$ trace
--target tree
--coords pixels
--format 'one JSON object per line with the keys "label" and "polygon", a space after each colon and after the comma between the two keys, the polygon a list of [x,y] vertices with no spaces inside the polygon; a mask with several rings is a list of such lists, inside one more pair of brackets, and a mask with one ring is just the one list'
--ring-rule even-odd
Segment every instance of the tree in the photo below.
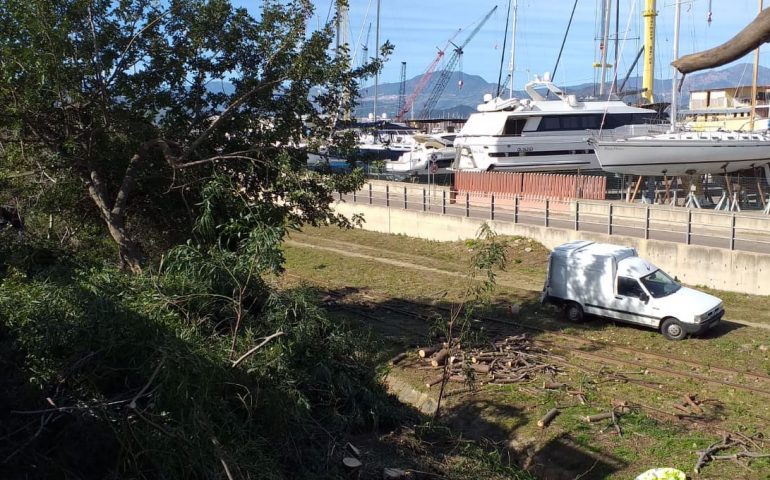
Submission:
{"label": "tree", "polygon": [[[7,0],[0,5],[0,112],[5,124],[2,152],[13,167],[6,180],[28,170],[32,176],[79,186],[73,203],[81,206],[81,215],[103,222],[117,247],[121,263],[135,273],[142,269],[145,247],[176,235],[184,239],[198,214],[201,192],[212,178],[230,177],[235,191],[254,205],[263,205],[257,221],[285,229],[304,223],[347,223],[329,209],[335,191],[346,192],[361,185],[361,172],[344,177],[307,172],[304,151],[294,147],[306,139],[306,124],[314,125],[313,137],[332,138],[336,113],[354,103],[358,81],[376,71],[379,61],[354,70],[346,56],[331,52],[332,24],[309,33],[306,24],[314,9],[311,0],[264,1],[258,20],[242,8],[233,8],[228,0]],[[82,198],[90,198],[90,207],[82,211]],[[233,218],[233,212],[222,213],[224,218]]]}

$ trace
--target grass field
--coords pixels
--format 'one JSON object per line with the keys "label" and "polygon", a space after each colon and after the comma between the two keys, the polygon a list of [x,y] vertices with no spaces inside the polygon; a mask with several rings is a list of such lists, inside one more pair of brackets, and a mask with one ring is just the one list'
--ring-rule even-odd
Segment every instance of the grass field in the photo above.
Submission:
{"label": "grass field", "polygon": [[[680,342],[669,342],[655,331],[594,319],[578,327],[561,322],[556,311],[539,305],[548,251],[536,242],[520,238],[509,238],[507,270],[499,274],[493,303],[484,314],[543,329],[532,335],[540,342],[553,342],[552,353],[569,361],[560,368],[558,381],[584,392],[588,403],[581,405],[566,391],[544,391],[541,377],[521,386],[485,386],[478,392],[449,398],[447,423],[458,433],[477,442],[503,446],[512,460],[543,478],[631,478],[648,468],[670,466],[691,473],[698,451],[719,440],[726,432],[753,438],[752,452],[770,453],[770,444],[755,439],[770,432],[769,398],[756,392],[769,387],[760,376],[770,375],[770,330],[725,322],[701,338],[690,338]],[[441,243],[364,231],[320,228],[293,234],[286,245],[287,275],[280,280],[286,284],[307,283],[324,291],[348,289],[351,302],[383,303],[404,300],[423,305],[449,305],[462,299],[470,281],[467,277],[472,242]],[[726,318],[770,325],[770,298],[710,291],[725,301]],[[770,464],[765,458],[750,462],[714,461],[696,478],[769,478]],[[421,341],[416,324],[409,332],[401,325],[388,325],[387,315],[377,322],[364,322],[364,326],[383,336],[394,352]],[[608,423],[588,424],[581,417],[610,409],[613,401],[623,399],[643,406],[621,414],[622,437]],[[609,355],[628,364],[624,367],[579,355],[558,336],[564,333],[586,344],[585,351]],[[702,418],[693,420],[675,416],[683,394],[704,400]],[[436,373],[419,369],[399,368],[390,372],[425,390],[424,379]],[[538,429],[535,421],[551,407],[559,407],[562,413],[549,429]],[[506,308],[513,303],[522,306],[517,318],[506,317]],[[627,367],[646,362],[666,371]],[[642,353],[675,359],[652,361]],[[618,381],[620,377],[644,378],[644,382]],[[753,392],[730,385],[756,386]],[[681,376],[665,373],[676,370]],[[748,382],[751,373],[758,377]]]}

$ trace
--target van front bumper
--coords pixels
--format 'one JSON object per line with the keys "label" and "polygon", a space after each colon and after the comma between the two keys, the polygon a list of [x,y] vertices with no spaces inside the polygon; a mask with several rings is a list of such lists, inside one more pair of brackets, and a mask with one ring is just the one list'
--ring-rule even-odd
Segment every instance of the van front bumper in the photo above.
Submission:
{"label": "van front bumper", "polygon": [[703,322],[697,324],[691,323],[683,323],[682,326],[685,331],[689,334],[696,335],[704,332],[708,330],[720,322],[725,312],[724,309],[720,309],[720,311],[715,314],[710,318]]}

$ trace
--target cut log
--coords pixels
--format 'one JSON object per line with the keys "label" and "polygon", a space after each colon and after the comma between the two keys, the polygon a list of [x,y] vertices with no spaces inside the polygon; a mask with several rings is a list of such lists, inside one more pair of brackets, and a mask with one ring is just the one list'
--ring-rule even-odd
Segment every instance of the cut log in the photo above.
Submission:
{"label": "cut log", "polygon": [[435,378],[428,380],[425,384],[427,388],[431,388],[433,386],[438,384],[442,381],[443,375],[443,374],[436,377]]}
{"label": "cut log", "polygon": [[553,389],[557,390],[566,387],[566,384],[562,383],[554,382],[544,382],[543,388],[546,389]]}
{"label": "cut log", "polygon": [[344,466],[349,470],[351,471],[359,469],[362,465],[362,463],[357,459],[353,457],[344,457],[342,461]]}
{"label": "cut log", "polygon": [[448,349],[442,349],[433,356],[430,361],[431,365],[435,367],[443,365],[446,361],[449,355]]}
{"label": "cut log", "polygon": [[383,480],[394,480],[406,478],[406,471],[401,469],[393,468],[385,468],[383,471]]}
{"label": "cut log", "polygon": [[721,66],[738,59],[770,40],[770,9],[765,9],[757,15],[757,17],[735,36],[723,44],[713,48],[681,57],[671,63],[680,73],[685,74],[697,71]]}
{"label": "cut log", "polygon": [[591,415],[584,417],[585,421],[589,423],[592,423],[603,420],[610,419],[614,416],[611,412],[604,412],[606,413],[594,414],[596,415]]}
{"label": "cut log", "polygon": [[428,357],[434,353],[435,352],[441,349],[441,345],[435,345],[431,347],[425,347],[418,350],[418,355],[420,358],[424,358]]}
{"label": "cut log", "polygon": [[559,409],[553,408],[544,415],[537,423],[538,427],[542,428],[546,428],[559,413]]}
{"label": "cut log", "polygon": [[470,367],[476,372],[478,373],[487,374],[491,371],[491,366],[486,364],[472,364]]}
{"label": "cut log", "polygon": [[402,352],[392,358],[388,363],[392,366],[397,364],[407,357],[407,353],[406,352]]}

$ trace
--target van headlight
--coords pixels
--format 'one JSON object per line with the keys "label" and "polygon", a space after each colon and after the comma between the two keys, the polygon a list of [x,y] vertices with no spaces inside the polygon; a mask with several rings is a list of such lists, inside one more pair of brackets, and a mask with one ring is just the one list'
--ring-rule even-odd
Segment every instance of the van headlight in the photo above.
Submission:
{"label": "van headlight", "polygon": [[705,313],[700,315],[695,315],[694,318],[694,322],[697,323],[701,323],[708,319],[709,315],[708,316],[708,312]]}

